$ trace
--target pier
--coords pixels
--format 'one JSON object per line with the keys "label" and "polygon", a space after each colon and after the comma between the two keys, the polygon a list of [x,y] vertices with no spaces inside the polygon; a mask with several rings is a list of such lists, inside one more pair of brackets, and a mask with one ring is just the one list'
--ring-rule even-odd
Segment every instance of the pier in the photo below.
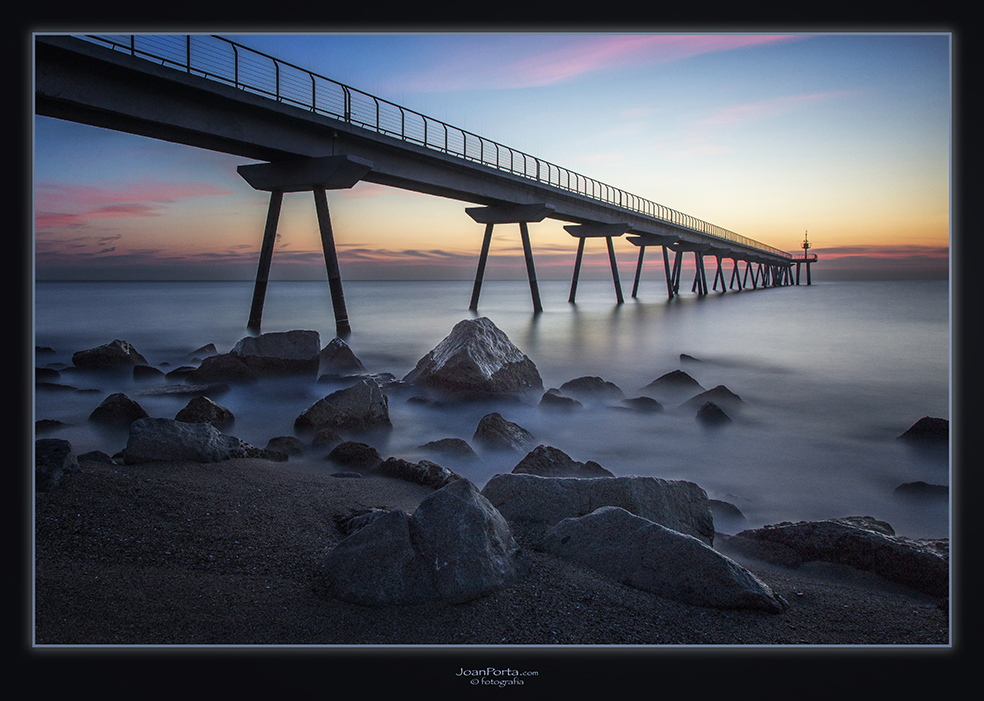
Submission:
{"label": "pier", "polygon": [[[467,236],[473,225],[485,225],[469,309],[477,310],[494,226],[519,226],[534,312],[542,311],[529,226],[548,218],[566,222],[565,229],[577,242],[569,299],[574,304],[586,239],[604,239],[609,253],[616,303],[624,303],[612,239],[624,236],[640,249],[631,296],[637,297],[647,247],[661,247],[668,300],[680,294],[683,256],[694,256],[693,293],[725,292],[725,261],[731,260],[730,290],[800,284],[800,266],[806,264],[806,284],[811,284],[810,266],[818,257],[796,258],[784,251],[427,116],[215,35],[138,35],[87,36],[39,35],[35,37],[35,113],[263,161],[237,169],[252,189],[271,193],[247,328],[259,334],[283,192],[312,192],[318,220],[337,334],[346,335],[351,331],[332,229],[327,191],[351,188],[360,180],[465,202],[462,232]],[[717,261],[709,288],[706,262],[708,256]]]}

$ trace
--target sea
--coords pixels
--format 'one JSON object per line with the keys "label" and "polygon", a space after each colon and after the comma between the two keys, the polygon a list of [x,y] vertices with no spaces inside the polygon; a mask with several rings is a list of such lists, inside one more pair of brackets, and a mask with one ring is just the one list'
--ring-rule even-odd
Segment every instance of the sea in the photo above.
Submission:
{"label": "sea", "polygon": [[[469,311],[471,281],[355,281],[343,284],[352,333],[344,339],[370,373],[388,373],[400,380],[463,319],[487,316],[537,366],[546,390],[587,375],[616,384],[628,399],[643,395],[645,386],[670,371],[683,370],[707,390],[722,385],[742,399],[729,424],[709,428],[676,402],[665,402],[658,413],[628,411],[616,400],[588,403],[575,412],[547,411],[536,400],[447,406],[419,403],[404,389],[387,393],[392,429],[365,438],[383,455],[418,460],[422,444],[447,437],[471,441],[481,417],[494,410],[533,433],[538,443],[555,447],[579,462],[595,461],[615,475],[640,475],[696,482],[712,498],[737,506],[743,517],[732,530],[793,521],[867,515],[889,523],[899,535],[915,538],[948,538],[952,516],[949,499],[901,499],[893,490],[911,481],[949,486],[954,467],[948,450],[919,450],[897,438],[923,416],[951,419],[951,301],[948,281],[836,281],[695,295],[686,290],[670,301],[662,281],[643,281],[636,296],[618,304],[611,280],[580,280],[575,305],[568,301],[569,281],[539,280],[543,311],[534,314],[528,281],[486,280],[477,311]],[[209,343],[224,354],[246,335],[253,282],[37,282],[34,286],[35,367],[60,370],[56,383],[85,391],[39,388],[34,393],[34,418],[61,421],[63,426],[42,436],[68,439],[78,455],[95,449],[113,455],[125,447],[125,438],[89,423],[88,416],[109,393],[123,391],[153,416],[174,418],[189,397],[147,393],[147,382],[71,372],[72,353],[120,339],[130,342],[152,365],[166,371],[197,362],[188,354]],[[233,386],[214,400],[234,413],[236,422],[226,432],[260,448],[275,436],[294,435],[293,421],[307,406],[350,383],[268,377],[253,385]],[[329,289],[325,281],[270,281],[261,331],[316,330],[324,346],[336,336]],[[482,487],[493,474],[511,471],[522,455],[480,454],[480,460],[441,463]],[[311,469],[335,472],[338,466],[311,456],[304,458]]]}

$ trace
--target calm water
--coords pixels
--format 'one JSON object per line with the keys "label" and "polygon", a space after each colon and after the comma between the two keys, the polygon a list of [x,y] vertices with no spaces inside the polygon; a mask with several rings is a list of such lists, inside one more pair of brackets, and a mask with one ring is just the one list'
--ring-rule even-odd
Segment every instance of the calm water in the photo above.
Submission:
{"label": "calm water", "polygon": [[[417,445],[446,436],[470,440],[481,417],[493,409],[580,461],[595,460],[617,475],[646,475],[695,481],[713,497],[734,503],[747,516],[748,527],[793,520],[868,514],[890,522],[900,534],[916,537],[947,537],[949,516],[945,505],[910,505],[894,499],[891,490],[907,481],[949,484],[948,458],[916,453],[894,439],[922,416],[950,418],[949,299],[946,281],[835,282],[666,300],[662,282],[643,283],[639,298],[616,306],[610,281],[580,281],[577,306],[568,305],[569,282],[540,281],[544,312],[533,316],[528,283],[485,281],[478,315],[490,318],[537,365],[547,389],[584,375],[601,376],[634,398],[647,383],[672,370],[683,369],[707,389],[724,384],[747,404],[732,424],[719,430],[702,429],[691,412],[632,413],[598,405],[570,415],[544,411],[535,406],[477,406],[449,411],[408,404],[404,393],[390,396],[391,433],[370,439],[384,456],[414,457]],[[48,283],[36,285],[35,314],[36,344],[57,351],[37,358],[37,366],[70,366],[73,351],[126,339],[153,365],[165,368],[188,364],[187,353],[210,342],[224,353],[243,337],[253,288],[249,282]],[[346,341],[371,372],[389,372],[401,378],[461,320],[469,317],[470,282],[349,282],[344,287],[353,333]],[[63,373],[60,383],[100,390],[96,393],[37,392],[34,418],[57,419],[72,425],[52,435],[69,439],[78,453],[96,449],[112,454],[124,447],[126,438],[93,430],[85,419],[110,391],[128,391],[153,416],[173,418],[188,398],[137,396],[138,386],[108,386],[99,378]],[[261,447],[273,436],[292,434],[295,416],[338,386],[271,379],[216,397],[238,417],[230,433]],[[264,332],[314,329],[325,345],[336,334],[325,282],[271,282],[264,311]],[[480,486],[494,473],[510,471],[518,460],[486,458],[480,466],[444,463]],[[703,361],[683,364],[681,352]]]}

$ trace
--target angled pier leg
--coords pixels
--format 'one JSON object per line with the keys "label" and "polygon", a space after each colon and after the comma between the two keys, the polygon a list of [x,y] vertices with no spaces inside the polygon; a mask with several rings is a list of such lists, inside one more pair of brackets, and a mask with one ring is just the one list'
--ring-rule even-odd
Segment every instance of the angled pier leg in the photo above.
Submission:
{"label": "angled pier leg", "polygon": [[284,192],[275,190],[271,194],[267,217],[261,249],[251,308],[247,327],[250,332],[260,333],[262,313],[269,276],[276,233]]}
{"label": "angled pier leg", "polygon": [[645,246],[639,246],[640,249],[635,274],[633,287],[631,297],[636,298],[640,281],[641,273],[645,251]]}
{"label": "angled pier leg", "polygon": [[624,303],[617,266],[614,250],[612,237],[606,237],[612,273],[616,294],[617,302],[620,304]]}
{"label": "angled pier leg", "polygon": [[664,269],[668,294],[668,298],[672,299],[674,295],[673,282],[668,256],[667,247],[663,244],[662,249],[664,265]]}
{"label": "angled pier leg", "polygon": [[569,297],[569,303],[575,303],[576,291],[583,254],[585,240],[583,237],[579,239],[578,246]]}
{"label": "angled pier leg", "polygon": [[713,286],[713,289],[716,290],[718,279],[720,279],[722,287],[722,292],[726,291],[726,287],[723,276],[722,269],[722,259],[719,255],[717,258],[717,269],[715,275]]}
{"label": "angled pier leg", "polygon": [[524,220],[519,223],[524,248],[524,252],[530,285],[533,304],[535,313],[542,312],[542,307],[536,277],[533,257],[527,223]]}
{"label": "angled pier leg", "polygon": [[336,325],[336,333],[340,336],[349,335],[351,331],[347,315],[336,251],[330,219],[330,215],[325,190],[321,188],[314,188],[313,192],[315,201],[329,286]]}
{"label": "angled pier leg", "polygon": [[477,310],[479,298],[489,251],[492,232],[494,224],[489,222],[486,226],[482,248],[472,294],[471,302],[469,308],[472,311]]}
{"label": "angled pier leg", "polygon": [[672,289],[674,294],[679,294],[679,287],[682,265],[682,251],[676,251],[674,256],[673,279],[673,285]]}

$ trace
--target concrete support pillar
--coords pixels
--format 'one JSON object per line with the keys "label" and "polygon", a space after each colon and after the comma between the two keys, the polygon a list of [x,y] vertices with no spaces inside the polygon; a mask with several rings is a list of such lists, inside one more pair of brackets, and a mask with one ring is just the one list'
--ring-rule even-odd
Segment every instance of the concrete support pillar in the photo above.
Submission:
{"label": "concrete support pillar", "polygon": [[476,312],[486,266],[490,246],[493,227],[493,223],[487,223],[486,227],[480,257],[469,309]]}
{"label": "concrete support pillar", "polygon": [[524,220],[519,223],[524,248],[524,252],[534,310],[537,313],[543,312],[538,288],[530,239],[527,224]]}
{"label": "concrete support pillar", "polygon": [[259,334],[261,327],[261,319],[269,277],[276,234],[283,197],[283,191],[271,191],[270,200],[261,248],[251,307],[247,328],[252,333]]}
{"label": "concrete support pillar", "polygon": [[614,249],[612,237],[608,236],[606,238],[610,261],[617,302],[619,304],[625,303],[624,302],[617,266]]}
{"label": "concrete support pillar", "polygon": [[674,295],[673,277],[671,271],[668,254],[667,246],[663,244],[662,249],[665,277],[667,286],[668,298],[672,299]]}
{"label": "concrete support pillar", "polygon": [[640,281],[645,251],[645,246],[640,246],[639,256],[638,257],[634,280],[632,292],[631,294],[632,298],[636,298]]}
{"label": "concrete support pillar", "polygon": [[351,330],[347,314],[337,256],[330,219],[330,215],[325,190],[318,188],[313,190],[329,286],[336,326],[336,335],[343,336],[350,334]]}
{"label": "concrete support pillar", "polygon": [[583,237],[579,239],[574,270],[572,277],[572,282],[569,297],[569,303],[575,303],[576,291],[583,254],[585,240]]}

